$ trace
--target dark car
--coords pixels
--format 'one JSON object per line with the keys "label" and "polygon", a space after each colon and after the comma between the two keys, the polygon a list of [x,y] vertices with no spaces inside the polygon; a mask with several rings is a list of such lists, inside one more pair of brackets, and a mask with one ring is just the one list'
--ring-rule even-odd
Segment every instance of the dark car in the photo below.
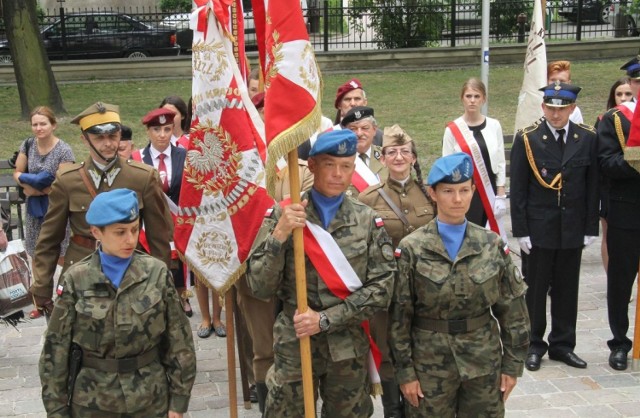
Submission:
{"label": "dark car", "polygon": [[[610,17],[612,9],[612,5],[611,1],[593,0],[582,0],[581,18],[581,22],[593,22],[603,24],[610,23]],[[576,22],[578,15],[578,0],[563,0],[560,7],[558,14],[564,17],[571,22]]]}
{"label": "dark car", "polygon": [[[66,15],[64,19],[64,31],[66,35],[63,39],[63,23],[60,18],[52,24],[45,27],[41,32],[45,48],[50,59],[61,59],[65,58],[74,59],[109,58],[121,58],[140,59],[152,56],[174,56],[180,54],[180,48],[176,41],[176,31],[168,28],[151,26],[125,14],[106,12],[86,12]],[[0,41],[0,63],[11,63],[8,41]]]}

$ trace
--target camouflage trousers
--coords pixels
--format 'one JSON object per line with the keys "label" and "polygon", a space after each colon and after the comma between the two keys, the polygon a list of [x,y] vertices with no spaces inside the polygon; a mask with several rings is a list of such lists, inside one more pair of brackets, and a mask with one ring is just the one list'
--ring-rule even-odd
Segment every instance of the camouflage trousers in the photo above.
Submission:
{"label": "camouflage trousers", "polygon": [[71,417],[74,418],[166,418],[168,414],[168,399],[163,401],[159,400],[154,404],[152,408],[148,408],[137,413],[117,413],[104,411],[74,404],[72,404],[71,411]]}
{"label": "camouflage trousers", "polygon": [[[369,394],[370,386],[367,368],[368,355],[364,355],[357,358],[334,362],[331,357],[326,339],[323,334],[314,336],[311,345],[311,352],[314,388],[313,392],[315,398],[319,394],[322,400],[321,418],[363,418],[370,417],[373,413],[373,405]],[[292,345],[288,344],[288,350],[276,350],[274,366],[271,367],[267,375],[267,384],[269,391],[266,403],[264,418],[283,418],[290,417],[299,418],[304,416],[304,397],[300,367],[299,344]]]}
{"label": "camouflage trousers", "polygon": [[445,370],[440,369],[425,373],[419,373],[418,376],[424,397],[416,408],[405,402],[405,414],[407,418],[417,418],[436,417],[440,418],[457,417],[461,418],[468,417],[503,417],[505,413],[500,386],[500,372],[467,380],[461,380],[457,372],[451,369]]}

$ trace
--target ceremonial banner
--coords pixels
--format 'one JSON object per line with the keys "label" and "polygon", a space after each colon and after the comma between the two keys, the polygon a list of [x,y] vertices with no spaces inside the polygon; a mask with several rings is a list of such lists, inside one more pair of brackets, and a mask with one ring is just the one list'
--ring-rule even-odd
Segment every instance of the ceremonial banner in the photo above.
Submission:
{"label": "ceremonial banner", "polygon": [[518,99],[518,104],[515,123],[515,131],[531,125],[543,116],[542,105],[543,94],[539,89],[547,85],[547,62],[546,55],[544,22],[542,12],[541,0],[534,0],[534,7],[529,36],[527,50],[524,63],[524,77],[520,93]]}
{"label": "ceremonial banner", "polygon": [[244,263],[263,219],[263,213],[275,203],[266,193],[263,160],[260,155],[259,144],[264,145],[264,125],[250,99],[237,62],[234,58],[232,37],[224,31],[223,25],[230,9],[222,2],[196,1],[199,7],[192,13],[191,26],[194,30],[192,64],[193,78],[192,83],[193,115],[175,231],[176,247],[191,270],[206,284],[224,293],[244,271]]}
{"label": "ceremonial banner", "polygon": [[313,47],[310,43],[299,0],[252,0],[261,67],[264,71],[265,89],[265,104],[266,138],[268,146],[268,153],[266,165],[267,175],[267,189],[273,194],[278,160],[313,135],[320,126],[321,116],[321,83],[320,74],[315,58]]}

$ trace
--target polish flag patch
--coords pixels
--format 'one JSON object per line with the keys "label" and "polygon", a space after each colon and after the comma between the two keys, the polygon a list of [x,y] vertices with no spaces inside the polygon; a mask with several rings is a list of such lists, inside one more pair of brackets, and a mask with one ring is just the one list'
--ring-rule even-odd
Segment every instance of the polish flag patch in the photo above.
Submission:
{"label": "polish flag patch", "polygon": [[394,254],[396,258],[400,258],[401,254],[401,250],[400,248],[396,248]]}
{"label": "polish flag patch", "polygon": [[268,208],[265,213],[264,217],[267,218],[271,217],[271,216],[273,212],[273,208],[271,207],[272,208]]}
{"label": "polish flag patch", "polygon": [[377,217],[376,219],[375,217],[375,223],[378,228],[384,226],[384,222],[381,217]]}
{"label": "polish flag patch", "polygon": [[63,292],[63,285],[59,284],[57,287],[56,292],[58,296],[61,296]]}

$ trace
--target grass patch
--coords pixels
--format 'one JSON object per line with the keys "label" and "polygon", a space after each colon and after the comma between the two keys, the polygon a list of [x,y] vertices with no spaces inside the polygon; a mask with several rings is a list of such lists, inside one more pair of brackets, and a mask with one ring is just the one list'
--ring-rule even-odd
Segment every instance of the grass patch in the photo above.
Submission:
{"label": "grass patch", "polygon": [[[479,67],[430,71],[334,74],[323,76],[325,86],[322,103],[324,114],[332,119],[335,115],[333,104],[337,86],[354,77],[359,78],[365,87],[370,105],[375,108],[376,116],[381,127],[397,123],[406,129],[419,146],[420,159],[426,171],[434,159],[440,155],[442,135],[447,122],[461,115],[460,90],[463,83],[468,77],[479,76]],[[141,147],[147,142],[144,128],[140,121],[143,115],[157,106],[165,96],[175,94],[185,98],[189,96],[191,88],[191,80],[163,80],[159,81],[97,82],[82,84],[59,84],[69,115],[60,117],[57,134],[72,146],[78,160],[83,160],[89,153],[81,142],[78,127],[69,123],[73,117],[97,100],[119,105],[124,123],[132,127],[136,144]],[[618,69],[626,60],[618,62],[590,61],[575,62],[572,68],[572,81],[583,88],[578,101],[586,123],[592,124],[599,114],[603,113],[610,86],[624,73]],[[522,65],[491,66],[489,86],[489,115],[501,121],[505,135],[513,132],[518,95],[523,75]],[[0,87],[0,98],[4,111],[0,113],[0,129],[3,147],[0,158],[8,158],[24,139],[31,134],[29,122],[20,120],[20,105],[17,87]]]}

